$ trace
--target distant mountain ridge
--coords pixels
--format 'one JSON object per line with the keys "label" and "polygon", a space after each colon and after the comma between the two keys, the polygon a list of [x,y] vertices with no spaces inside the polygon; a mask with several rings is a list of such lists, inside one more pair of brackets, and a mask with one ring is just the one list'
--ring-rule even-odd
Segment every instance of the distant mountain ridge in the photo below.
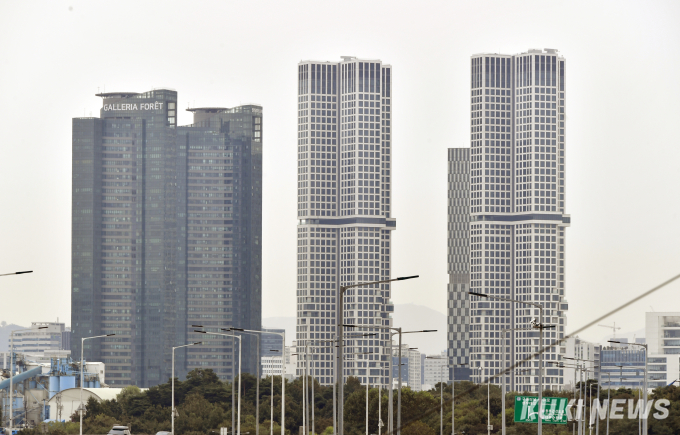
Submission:
{"label": "distant mountain ridge", "polygon": [[[408,344],[412,347],[417,347],[420,352],[430,355],[439,355],[441,351],[446,350],[447,322],[445,314],[425,306],[413,304],[395,304],[395,310],[393,316],[393,325],[401,327],[403,331],[425,330],[433,329],[438,331],[431,333],[407,334],[402,336],[403,343]],[[269,317],[261,319],[263,328],[286,328],[286,341],[289,346],[295,338],[296,317]]]}

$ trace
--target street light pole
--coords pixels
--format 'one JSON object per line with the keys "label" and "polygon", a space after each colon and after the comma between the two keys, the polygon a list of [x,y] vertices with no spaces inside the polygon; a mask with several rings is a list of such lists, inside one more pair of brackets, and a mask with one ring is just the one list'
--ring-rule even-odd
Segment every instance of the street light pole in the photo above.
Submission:
{"label": "street light pole", "polygon": [[[19,331],[19,332],[26,331],[34,330],[47,329],[47,325],[42,327],[34,328],[29,328],[17,330],[12,330],[10,333],[10,358],[9,362],[10,380],[9,395],[10,395],[9,426],[10,431],[8,435],[13,435],[13,418],[14,420],[13,411],[13,400],[14,396],[13,391],[13,374],[14,370],[13,366],[14,356],[14,342],[13,340],[14,332]],[[17,272],[12,274],[31,273],[29,272]],[[11,275],[10,273],[5,275]]]}
{"label": "street light pole", "polygon": [[[10,360],[9,364],[10,368],[10,418],[9,427],[10,425],[10,431],[9,435],[14,435],[12,434],[13,424],[13,389],[12,391],[13,385],[12,381],[13,375],[12,368],[12,359],[13,353],[11,350],[10,355]],[[21,271],[3,274],[0,275],[0,276],[4,276],[26,274],[34,272],[32,271]],[[13,330],[10,334],[13,343]],[[40,327],[36,329],[44,329],[48,327]]]}
{"label": "street light pole", "polygon": [[496,300],[517,303],[533,306],[539,309],[539,321],[538,325],[539,333],[539,383],[538,387],[539,391],[538,410],[538,429],[537,434],[542,435],[543,403],[543,350],[544,346],[543,339],[543,306],[540,304],[526,301],[522,301],[513,299],[494,296],[476,292],[468,291],[469,294]]}
{"label": "street light pole", "polygon": [[502,401],[501,408],[502,420],[501,435],[505,435],[506,433],[505,399],[506,391],[505,374],[506,363],[505,344],[506,336],[507,332],[513,331],[526,330],[531,330],[526,328],[509,328],[501,330],[502,346],[502,368],[503,366],[502,375]]}
{"label": "street light pole", "polygon": [[[365,410],[366,422],[365,427],[366,425],[365,431],[366,429],[366,435],[369,435],[369,427],[368,429],[369,417],[368,413],[369,409],[368,405],[369,403],[369,388],[370,380],[368,374],[366,377],[367,380],[366,385],[366,397]],[[368,371],[371,369],[367,369],[367,373],[371,373]]]}
{"label": "street light pole", "polygon": [[[597,393],[596,391],[598,402],[598,408],[599,410],[600,401],[600,397],[601,377],[601,364],[598,364],[598,370],[597,383],[598,381],[597,389]],[[599,423],[600,419],[599,417],[599,413],[598,411],[598,415],[596,418],[596,435],[599,435]],[[592,414],[592,409],[591,412]]]}
{"label": "street light pole", "polygon": [[[557,364],[556,367],[561,368],[567,368],[574,369],[574,386],[573,390],[574,394],[574,401],[576,401],[576,377],[579,372],[579,376],[583,369],[581,367],[579,362],[577,361],[575,366],[567,366],[562,363],[558,363],[548,362],[548,364]],[[576,429],[576,417],[579,417],[580,405],[577,405],[577,414],[574,418],[572,422],[572,434],[574,434]],[[567,357],[563,357],[563,359],[574,359]],[[580,420],[579,422],[579,435],[580,435]],[[581,390],[579,386],[579,395]]]}
{"label": "street light pole", "polygon": [[[338,435],[338,425],[337,427],[338,422],[337,417],[337,392],[336,390],[338,382],[338,371],[334,370],[333,395],[333,435]],[[337,346],[333,346],[333,364],[337,369]],[[335,335],[336,339],[339,336]]]}
{"label": "street light pole", "polygon": [[440,435],[443,435],[443,376],[442,369],[446,367],[441,365],[440,370]]}
{"label": "street light pole", "polygon": [[308,407],[307,402],[308,401],[307,384],[308,379],[307,378],[307,349],[304,345],[303,361],[302,380],[302,420],[303,432],[305,435],[309,433],[308,411]]}
{"label": "street light pole", "polygon": [[[237,407],[236,434],[240,435],[241,420],[240,418],[241,412],[241,349],[242,337],[234,335],[234,328],[232,328],[232,334],[228,334],[195,330],[193,332],[204,334],[217,335],[219,336],[232,337],[232,339],[238,339],[239,346],[238,353],[238,386],[237,403]],[[232,396],[232,416],[233,414],[234,405],[233,402],[233,394]],[[232,419],[232,433],[234,433],[234,424]],[[232,380],[232,392],[235,381],[236,380]],[[191,325],[194,327],[204,327],[199,325]],[[233,350],[233,341],[232,343],[232,352]],[[232,362],[233,365],[233,359]]]}
{"label": "street light pole", "polygon": [[581,435],[585,435],[586,430],[585,429],[586,416],[587,408],[587,396],[588,392],[587,387],[588,375],[588,371],[584,362],[583,373],[583,382],[582,380],[583,398],[584,398],[582,408],[583,406],[583,411],[581,414]]}
{"label": "street light pole", "polygon": [[[624,343],[643,347],[645,350],[645,362],[643,394],[643,408],[641,409],[646,409],[648,397],[647,393],[648,371],[648,345],[640,343]],[[648,435],[648,420],[646,414],[643,419],[644,423],[642,426],[642,435]],[[609,340],[609,342],[623,344],[619,341]]]}
{"label": "street light pole", "polygon": [[[489,383],[490,385],[490,380],[488,376],[487,379],[487,431],[488,435],[490,435],[490,388]],[[474,368],[478,369],[479,373],[479,384],[483,383],[482,382],[482,369],[481,365],[479,366]]]}
{"label": "street light pole", "polygon": [[593,425],[590,423],[593,419],[593,383],[591,382],[589,387],[588,390],[589,390],[588,394],[590,397],[590,402],[589,400],[590,406],[590,415],[588,421],[588,429],[590,429],[590,431],[591,435],[592,435],[593,431]]}
{"label": "street light pole", "polygon": [[[441,366],[440,367],[440,435],[443,435],[443,382],[442,378],[443,378],[442,370],[445,368],[448,368],[448,365],[443,365]],[[426,357],[426,359],[446,360],[448,358],[438,357]]]}
{"label": "street light pole", "polygon": [[34,271],[20,271],[18,272],[14,272],[10,273],[0,274],[0,276],[4,276],[15,275],[31,273]]}
{"label": "street light pole", "polygon": [[[608,371],[608,401],[607,399],[608,409],[610,405],[611,381],[611,372]],[[609,435],[609,412],[607,412],[607,430],[606,435]]]}
{"label": "street light pole", "polygon": [[[596,360],[592,360],[579,358],[569,357],[562,357],[562,359],[576,361],[577,366],[575,370],[579,370],[579,373],[582,374],[585,372],[585,381],[587,384],[587,376],[588,370],[586,366],[586,362],[590,362],[593,363],[593,368],[591,371],[594,375],[596,364],[595,366]],[[585,401],[583,404],[583,411],[582,418],[579,422],[579,434],[585,433],[585,417],[584,419],[585,411]],[[583,383],[581,386],[584,392],[583,396],[585,396],[586,391]],[[581,388],[579,388],[579,394],[581,394]],[[583,363],[583,366],[581,367],[580,363]],[[597,367],[601,367],[598,364]],[[598,386],[599,389],[599,383]],[[592,414],[592,408],[591,411]]]}
{"label": "street light pole", "polygon": [[[273,435],[273,407],[274,403],[273,399],[274,395],[274,374],[272,370],[271,377],[271,382],[270,405],[270,435]],[[284,354],[282,354],[282,368],[281,375],[285,374],[285,348],[284,350]],[[273,352],[278,352],[278,350],[269,350]]]}
{"label": "street light pole", "polygon": [[281,378],[282,382],[282,395],[281,418],[281,435],[285,435],[285,351],[286,347],[285,342],[285,331],[280,333],[278,332],[268,331],[246,330],[248,329],[236,328],[232,327],[231,330],[254,333],[262,334],[277,335],[281,336],[282,340],[282,374]]}
{"label": "street light pole", "polygon": [[80,417],[80,435],[82,435],[83,423],[83,396],[82,398],[83,393],[84,373],[85,369],[84,360],[84,341],[88,339],[100,338],[105,337],[113,336],[116,334],[104,334],[106,335],[101,335],[89,337],[81,337],[81,349],[80,372],[80,405],[79,409]]}
{"label": "street light pole", "polygon": [[174,347],[172,347],[172,375],[171,380],[172,384],[171,391],[171,400],[172,404],[171,409],[171,434],[174,435],[175,431],[174,431],[175,407],[174,391],[175,383],[175,357],[174,359],[176,349],[190,346],[203,344],[200,342],[196,342],[188,344]]}
{"label": "street light pole", "polygon": [[[641,393],[642,385],[642,380],[635,378],[622,378],[622,380],[633,381],[638,381],[639,387],[640,388],[638,392],[638,402],[640,402],[642,391]],[[638,435],[640,435],[642,430],[641,427],[642,414],[643,409],[638,405],[639,410],[638,417],[639,422],[638,425]]]}
{"label": "street light pole", "polygon": [[[337,395],[336,391],[337,377],[337,370],[334,374],[333,391],[333,435],[337,435]],[[338,342],[337,335],[335,339],[315,340],[312,342],[321,343],[334,343]],[[334,367],[337,359],[337,350],[338,344],[333,347],[333,351]],[[376,335],[378,334],[361,334],[364,336]],[[314,347],[314,345],[311,346]]]}
{"label": "street light pole", "polygon": [[[576,399],[576,378],[578,372],[579,380],[580,381],[581,372],[579,372],[580,367],[579,363],[577,363],[577,367],[575,371],[574,372],[574,396]],[[579,384],[579,399],[581,399],[581,388]],[[572,434],[574,433],[574,429],[576,422],[576,420],[572,426]],[[578,423],[579,433],[579,435],[580,435],[580,420]],[[580,406],[579,408],[579,413],[580,411]]]}
{"label": "street light pole", "polygon": [[[338,403],[339,425],[339,434],[344,435],[344,364],[343,349],[344,343],[343,339],[344,307],[344,294],[347,289],[362,286],[366,286],[410,279],[419,277],[417,276],[400,277],[393,279],[384,280],[340,286],[340,289],[338,297],[338,315],[339,337],[338,358],[340,367],[339,386],[339,399]],[[397,435],[401,435],[399,430]]]}
{"label": "street light pole", "polygon": [[[336,429],[337,431],[336,424],[336,386],[334,381],[333,386],[333,425],[334,435],[336,435]],[[321,343],[335,343],[338,339],[328,339],[324,340],[315,340],[312,342]],[[316,347],[321,347],[313,344],[309,346],[313,349],[312,350]],[[334,358],[335,356],[335,345],[334,347]],[[314,395],[312,390],[312,396]],[[311,419],[314,420],[314,418]],[[313,414],[313,409],[312,412]]]}
{"label": "street light pole", "polygon": [[[239,332],[257,337],[256,352],[256,390],[256,428],[256,435],[259,435],[259,402],[260,368],[261,364],[260,345],[260,334],[256,333],[249,332],[244,330]],[[221,330],[227,331],[230,329],[221,328]],[[284,363],[281,367],[285,367]]]}
{"label": "street light pole", "polygon": [[401,402],[402,380],[402,330],[400,326],[398,329],[398,373],[397,412],[397,435],[401,435]]}
{"label": "street light pole", "polygon": [[[575,366],[567,366],[561,363],[555,367],[574,369],[574,400],[576,400],[576,377],[578,372],[579,380],[579,385],[578,389],[579,399],[579,403],[577,406],[577,412],[572,427],[572,434],[576,430],[574,425],[578,423],[578,435],[585,435],[585,415],[587,407],[587,396],[588,390],[586,385],[588,380],[587,375],[588,371],[585,362],[592,362],[595,360],[589,360],[567,357],[563,357],[563,359],[576,360]],[[592,382],[589,388],[592,394]],[[548,362],[548,364],[556,364],[558,363]],[[591,415],[592,413],[592,400],[591,402]],[[594,369],[590,371],[594,373]]]}
{"label": "street light pole", "polygon": [[[315,431],[315,413],[314,384],[315,378],[314,369],[310,368],[309,361],[312,361],[312,366],[313,368],[313,360],[314,348],[320,346],[309,343],[335,342],[336,340],[332,340],[310,340],[305,342],[304,349],[304,363],[303,368],[305,375],[303,378],[303,431],[308,432],[310,431],[305,429],[309,426],[313,434]],[[307,390],[309,387],[309,382],[311,382],[311,399],[308,398]],[[335,394],[334,394],[333,401],[335,408]],[[302,355],[299,352],[292,355]],[[311,421],[309,416],[311,406]],[[335,420],[334,422],[334,432],[335,430]],[[305,419],[307,420],[307,424],[305,424]],[[334,387],[334,393],[335,393],[335,385]],[[311,381],[309,378],[311,375]]]}
{"label": "street light pole", "polygon": [[[383,379],[382,375],[379,377],[380,381],[378,385],[378,418],[379,416],[378,423],[378,435],[381,435],[382,423],[381,412],[382,392],[382,388],[383,384],[382,379]],[[381,372],[382,373],[382,369],[384,366],[382,362],[380,362]],[[381,348],[381,356],[383,352]],[[390,354],[390,358],[391,360],[391,356]]]}
{"label": "street light pole", "polygon": [[313,359],[313,348],[309,349],[309,345],[307,342],[305,346],[308,350],[308,356],[307,371],[309,375],[307,379],[309,384],[311,381],[311,397],[309,401],[311,406],[308,406],[308,410],[311,414],[310,427],[313,435],[314,433],[314,386],[314,378]]}
{"label": "street light pole", "polygon": [[314,391],[315,377],[313,357],[314,352],[314,348],[312,346],[310,350],[311,368],[310,367],[311,375],[311,380],[310,378],[311,386],[311,425],[312,433],[315,434],[315,400]]}
{"label": "street light pole", "polygon": [[305,343],[303,352],[298,351],[298,352],[291,355],[303,356],[302,375],[302,432],[308,435],[309,431],[309,417],[308,413],[309,407],[308,403],[309,399],[308,394],[308,361],[307,357],[308,351],[308,347],[307,343]]}
{"label": "street light pole", "polygon": [[[392,335],[399,335],[398,364],[398,390],[397,413],[397,435],[400,435],[401,423],[401,394],[402,382],[401,363],[402,353],[401,355],[402,347],[402,334],[413,333],[417,333],[436,332],[437,330],[404,331],[402,331],[401,327],[397,328],[374,325],[369,326],[348,324],[342,324],[341,327],[365,328],[369,329],[373,328],[378,329],[393,330],[398,331],[390,334],[390,352],[391,350]],[[390,410],[392,407],[392,400],[390,397]],[[392,370],[390,370],[390,382],[391,380]],[[388,430],[389,434],[393,432],[393,430]],[[390,353],[390,362],[393,355]]]}
{"label": "street light pole", "polygon": [[[389,369],[388,400],[388,433],[393,435],[394,425],[393,393],[394,382],[393,379],[393,345],[392,347],[394,333],[388,330],[389,340],[388,344],[389,348]],[[401,364],[401,361],[398,361],[398,364]]]}
{"label": "street light pole", "polygon": [[579,377],[580,381],[579,396],[581,399],[581,411],[579,414],[579,435],[584,435],[583,424],[585,414],[586,410],[585,407],[586,399],[585,395],[586,391],[584,387],[587,380],[587,373],[585,367],[585,363],[583,363],[583,367],[580,371]]}
{"label": "street light pole", "polygon": [[452,372],[452,435],[455,435],[455,367],[461,367],[467,365],[467,363],[462,363],[464,364],[453,364],[448,366],[448,367],[453,369]]}

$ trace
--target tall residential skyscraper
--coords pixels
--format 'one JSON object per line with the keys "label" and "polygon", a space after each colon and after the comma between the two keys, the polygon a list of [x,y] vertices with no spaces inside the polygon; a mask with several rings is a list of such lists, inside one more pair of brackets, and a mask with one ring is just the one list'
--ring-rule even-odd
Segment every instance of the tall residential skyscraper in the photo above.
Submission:
{"label": "tall residential skyscraper", "polygon": [[469,286],[470,276],[470,148],[454,148],[448,150],[448,186],[447,259],[449,279],[447,316],[448,330],[448,354],[449,364],[456,367],[449,367],[449,379],[464,380],[469,380],[470,314]]}
{"label": "tall residential skyscraper", "polygon": [[[233,326],[245,329],[260,330],[262,305],[261,277],[262,269],[262,106],[244,105],[232,108],[212,107],[187,109],[194,114],[193,124],[177,128],[179,192],[177,203],[179,253],[187,253],[178,257],[178,282],[186,287],[186,311],[184,328],[180,332],[191,331],[190,324],[202,324],[205,330],[215,332]],[[223,379],[232,379],[232,342],[222,336],[189,333],[188,341],[202,341],[203,345],[186,348],[187,369],[211,368]],[[255,374],[259,363],[256,337],[243,335],[242,356],[243,371]]]}
{"label": "tall residential skyscraper", "polygon": [[[470,203],[469,228],[470,290],[497,296],[541,303],[545,307],[543,323],[557,326],[544,332],[544,345],[548,346],[563,337],[566,325],[565,278],[565,228],[571,223],[565,209],[565,59],[551,48],[514,55],[490,54],[473,55],[471,61],[471,146],[469,151],[470,187],[453,185],[451,195],[464,195],[455,189],[469,190]],[[507,386],[517,391],[538,391],[538,360],[532,356],[539,346],[537,330],[511,332],[503,339],[500,331],[511,328],[529,328],[532,319],[538,320],[538,310],[530,306],[470,297],[470,362],[475,380],[499,373],[503,368],[527,359],[516,372],[506,375]],[[543,375],[544,388],[560,389],[565,379],[559,370],[547,367]],[[567,350],[562,346],[549,348],[543,357],[547,361],[555,360]],[[501,361],[503,344],[506,348],[506,362]],[[462,217],[451,224],[462,224],[468,217]]]}
{"label": "tall residential skyscraper", "polygon": [[[338,292],[340,285],[381,280],[390,277],[391,232],[396,228],[396,221],[391,215],[391,67],[378,60],[361,60],[354,57],[343,57],[341,62],[302,61],[298,67],[298,228],[297,339],[298,347],[314,340],[328,340],[337,336]],[[364,382],[388,384],[389,380],[386,368],[389,362],[388,335],[385,330],[362,329],[379,335],[346,341],[347,358],[344,362],[344,376],[357,376]],[[393,311],[389,283],[348,290],[345,294],[344,316],[347,324],[390,326],[389,314]],[[333,371],[333,347],[329,344],[318,349],[313,375],[323,384],[332,384],[336,375]],[[360,351],[372,354],[357,355]]]}
{"label": "tall residential skyscraper", "polygon": [[[170,378],[171,347],[197,340],[206,344],[176,352],[176,368],[179,375],[193,368],[212,368],[223,380],[233,376],[230,341],[191,332],[191,324],[201,324],[210,332],[232,326],[259,329],[261,314],[261,198],[262,112],[260,106],[194,109],[194,125],[177,127],[177,92],[163,89],[143,93],[119,92],[97,94],[104,99],[99,118],[77,118],[73,119],[72,344],[73,355],[80,355],[81,337],[115,333],[113,337],[85,341],[85,359],[107,363],[107,382],[113,386],[136,385],[147,388]],[[254,340],[244,341],[244,370],[255,373],[256,356]]]}

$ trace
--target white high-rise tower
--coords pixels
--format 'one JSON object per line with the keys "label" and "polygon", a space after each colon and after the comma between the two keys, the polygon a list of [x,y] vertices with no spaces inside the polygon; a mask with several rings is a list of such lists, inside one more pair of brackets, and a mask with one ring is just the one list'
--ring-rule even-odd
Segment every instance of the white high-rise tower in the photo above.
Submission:
{"label": "white high-rise tower", "polygon": [[[470,272],[469,289],[475,292],[544,304],[544,323],[556,327],[544,331],[544,345],[548,346],[563,337],[566,325],[565,276],[565,229],[571,222],[565,211],[565,59],[551,48],[514,55],[490,54],[473,55],[471,61],[471,144],[469,156],[469,186],[452,183],[450,195],[466,197],[469,190],[470,215],[457,218],[461,224],[469,218],[469,252],[460,251],[469,256]],[[515,331],[502,338],[502,329],[529,328],[532,319],[538,320],[538,310],[530,306],[467,296],[449,291],[452,307],[469,308],[470,363],[474,380],[480,381],[532,356],[539,347],[539,331]],[[538,391],[538,358],[528,360],[506,376],[506,385],[516,391]],[[564,379],[562,371],[547,364],[543,374],[544,389],[561,389]],[[563,346],[550,348],[544,355],[544,361],[556,361],[565,350]],[[451,357],[461,355],[460,350],[450,349]],[[462,172],[468,167],[453,165]],[[501,360],[505,345],[506,362]],[[455,318],[448,321],[454,326]]]}
{"label": "white high-rise tower", "polygon": [[[390,279],[391,232],[396,228],[396,221],[391,216],[391,67],[378,60],[361,60],[354,57],[343,57],[341,62],[302,61],[298,68],[298,169],[297,330],[296,335],[298,347],[336,338],[337,332],[339,285]],[[344,376],[357,376],[364,382],[387,384],[389,351],[386,345],[390,337],[383,329],[361,329],[378,335],[345,341]],[[346,324],[391,326],[389,315],[393,309],[389,283],[347,290],[344,299],[344,319]],[[314,350],[312,374],[321,384],[329,385],[335,382],[333,343],[326,343]],[[302,374],[302,357],[298,361],[298,374]]]}

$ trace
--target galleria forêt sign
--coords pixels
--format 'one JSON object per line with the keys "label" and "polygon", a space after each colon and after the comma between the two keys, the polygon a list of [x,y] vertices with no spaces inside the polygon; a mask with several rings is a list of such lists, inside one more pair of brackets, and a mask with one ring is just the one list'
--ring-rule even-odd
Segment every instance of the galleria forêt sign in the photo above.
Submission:
{"label": "galleria for\u00eat sign", "polygon": [[123,111],[146,110],[161,110],[163,106],[164,102],[159,102],[158,101],[151,103],[125,103],[103,104],[103,111]]}

